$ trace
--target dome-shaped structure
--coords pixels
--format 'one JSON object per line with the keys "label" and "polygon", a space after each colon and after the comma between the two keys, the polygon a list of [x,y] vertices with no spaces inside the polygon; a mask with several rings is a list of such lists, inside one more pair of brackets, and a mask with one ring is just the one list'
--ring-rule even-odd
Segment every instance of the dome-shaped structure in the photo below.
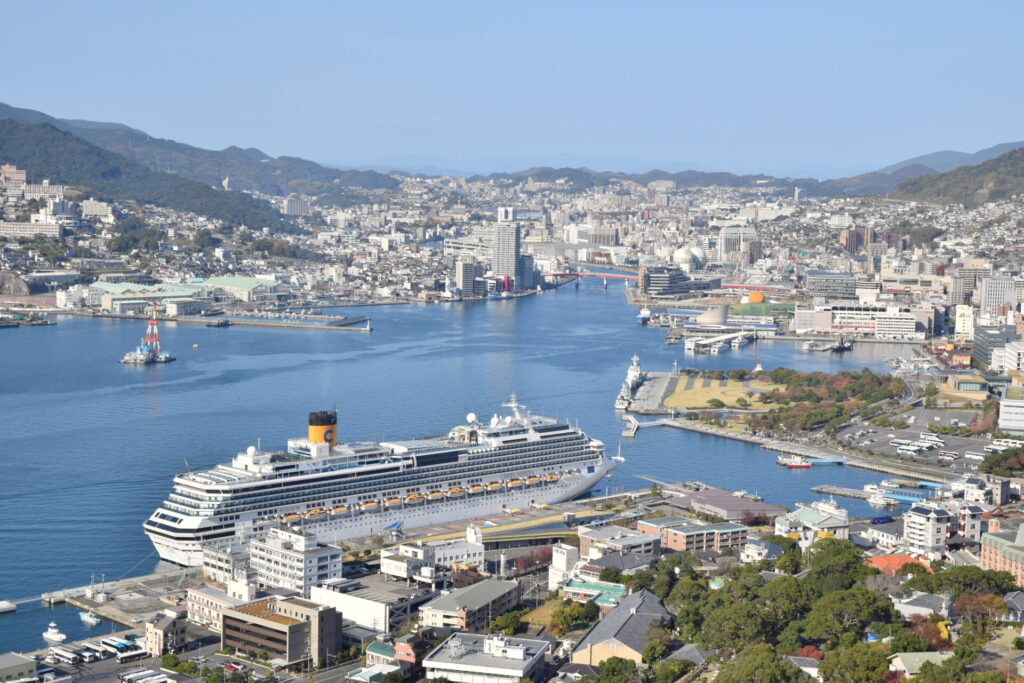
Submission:
{"label": "dome-shaped structure", "polygon": [[748,296],[748,302],[754,304],[766,303],[765,295],[759,291],[751,291]]}
{"label": "dome-shaped structure", "polygon": [[696,317],[695,322],[701,325],[717,326],[724,325],[727,321],[729,306],[726,305],[715,306],[700,314]]}

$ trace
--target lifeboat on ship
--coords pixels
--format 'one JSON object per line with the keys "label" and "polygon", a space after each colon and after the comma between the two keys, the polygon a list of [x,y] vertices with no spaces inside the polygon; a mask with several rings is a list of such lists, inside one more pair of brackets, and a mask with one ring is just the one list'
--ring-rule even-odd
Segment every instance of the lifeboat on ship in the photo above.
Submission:
{"label": "lifeboat on ship", "polygon": [[349,509],[349,505],[340,505],[332,508],[331,510],[331,514],[335,515],[348,513]]}
{"label": "lifeboat on ship", "polygon": [[544,479],[548,482],[554,482],[558,481],[560,477],[559,476],[558,474],[547,474]]}
{"label": "lifeboat on ship", "polygon": [[429,493],[427,497],[429,501],[435,501],[440,499],[444,497],[444,493],[439,491],[435,491]]}
{"label": "lifeboat on ship", "polygon": [[502,484],[499,482],[492,482],[487,485],[487,490],[490,491],[498,490],[498,489],[502,488]]}
{"label": "lifeboat on ship", "polygon": [[518,479],[512,479],[507,482],[507,484],[510,488],[522,486],[524,480]]}
{"label": "lifeboat on ship", "polygon": [[405,501],[408,504],[412,504],[422,502],[423,498],[423,495],[419,493],[413,493],[406,496]]}
{"label": "lifeboat on ship", "polygon": [[485,487],[481,485],[471,485],[468,490],[469,494],[475,494],[482,493],[485,489]]}
{"label": "lifeboat on ship", "polygon": [[319,508],[315,508],[310,510],[306,513],[306,517],[309,518],[318,517],[326,514],[326,510]]}
{"label": "lifeboat on ship", "polygon": [[531,476],[526,479],[526,483],[529,484],[535,484],[540,482],[541,478],[538,476]]}
{"label": "lifeboat on ship", "polygon": [[297,513],[289,513],[291,514],[286,514],[282,516],[281,520],[284,522],[288,522],[295,521],[301,518],[301,515]]}
{"label": "lifeboat on ship", "polygon": [[360,504],[360,509],[364,511],[368,511],[375,510],[379,505],[378,501],[368,501]]}
{"label": "lifeboat on ship", "polygon": [[447,496],[452,497],[464,495],[465,491],[464,487],[457,486],[450,488],[447,492]]}
{"label": "lifeboat on ship", "polygon": [[392,507],[400,505],[403,501],[403,498],[398,497],[388,499],[384,502],[385,507]]}

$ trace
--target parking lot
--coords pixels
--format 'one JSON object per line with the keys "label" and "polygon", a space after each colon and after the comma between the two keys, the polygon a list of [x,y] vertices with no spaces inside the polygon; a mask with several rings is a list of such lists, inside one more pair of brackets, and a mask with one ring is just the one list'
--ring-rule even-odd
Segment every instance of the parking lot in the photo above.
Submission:
{"label": "parking lot", "polygon": [[[936,434],[932,438],[938,438],[944,444],[912,455],[899,453],[891,441],[920,442],[924,440],[921,435],[929,432],[928,425],[932,424],[947,427],[967,426],[977,414],[978,410],[949,410],[915,409],[895,417],[908,423],[905,428],[890,428],[866,424],[856,424],[841,430],[835,435],[838,440],[852,448],[899,459],[950,468],[957,472],[971,472],[977,469],[978,461],[965,459],[964,454],[968,452],[985,454],[985,447],[989,442],[988,437],[970,437]],[[956,460],[951,461],[938,458],[939,452],[956,454]]]}

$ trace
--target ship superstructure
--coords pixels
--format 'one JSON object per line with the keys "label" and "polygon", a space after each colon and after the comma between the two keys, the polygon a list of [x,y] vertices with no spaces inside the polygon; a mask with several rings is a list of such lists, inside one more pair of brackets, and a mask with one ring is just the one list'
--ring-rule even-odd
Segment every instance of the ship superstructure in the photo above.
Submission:
{"label": "ship superstructure", "polygon": [[335,410],[310,413],[307,438],[289,440],[285,451],[266,452],[252,446],[235,456],[231,463],[175,476],[170,495],[143,525],[162,559],[185,565],[201,565],[203,549],[243,544],[265,536],[269,528],[282,523],[299,524],[326,543],[378,533],[398,527],[410,528],[569,500],[586,492],[622,460],[604,455],[603,444],[566,421],[533,415],[513,398],[506,405],[511,413],[482,422],[470,412],[465,423],[441,437],[398,441],[336,443],[337,417]]}
{"label": "ship superstructure", "polygon": [[647,379],[647,375],[642,369],[638,355],[634,354],[619,393],[616,398],[614,406],[616,410],[624,410],[628,409],[635,397],[636,393],[640,386]]}

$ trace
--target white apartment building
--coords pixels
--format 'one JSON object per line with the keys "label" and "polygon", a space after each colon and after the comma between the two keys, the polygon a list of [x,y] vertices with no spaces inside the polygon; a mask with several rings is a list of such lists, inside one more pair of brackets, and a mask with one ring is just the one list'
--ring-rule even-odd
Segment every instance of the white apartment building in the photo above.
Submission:
{"label": "white apartment building", "polygon": [[250,566],[255,575],[256,583],[262,587],[282,587],[299,591],[308,599],[310,588],[325,581],[342,577],[342,552],[340,548],[320,544],[315,535],[296,528],[276,527],[270,529],[266,538],[260,541],[253,541],[250,545]]}
{"label": "white apartment building", "polygon": [[996,315],[1000,306],[1004,304],[1016,304],[1016,294],[1013,277],[1004,276],[993,276],[980,279],[980,309],[983,314],[989,316]]}
{"label": "white apartment building", "polygon": [[972,340],[974,335],[974,325],[975,321],[974,308],[969,305],[961,304],[954,307],[954,323],[956,335],[965,340]]}
{"label": "white apartment building", "polygon": [[88,219],[96,219],[105,224],[110,224],[114,222],[114,215],[111,205],[105,202],[89,199],[83,201],[81,205],[81,213],[83,218]]}
{"label": "white apartment building", "polygon": [[992,350],[992,361],[989,365],[989,369],[996,371],[1019,371],[1024,370],[1024,341],[1015,341],[1007,343],[1003,348],[996,348]]}
{"label": "white apartment building", "polygon": [[926,556],[930,559],[941,559],[948,549],[961,546],[965,543],[980,543],[981,534],[982,508],[973,505],[955,504],[949,508],[937,503],[923,501],[913,505],[903,516],[904,545],[909,553]]}
{"label": "white apartment building", "polygon": [[1000,400],[998,426],[999,430],[1017,435],[1024,435],[1024,387],[1005,387],[1002,391]]}
{"label": "white apartment building", "polygon": [[901,312],[886,312],[875,317],[875,338],[880,339],[924,339],[926,334],[922,331],[917,331],[917,320],[913,314]]}

